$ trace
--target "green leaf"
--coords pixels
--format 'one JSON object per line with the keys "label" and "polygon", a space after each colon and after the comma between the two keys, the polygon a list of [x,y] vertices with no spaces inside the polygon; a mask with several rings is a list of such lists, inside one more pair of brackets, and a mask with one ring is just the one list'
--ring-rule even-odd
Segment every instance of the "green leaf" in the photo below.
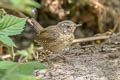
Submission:
{"label": "green leaf", "polygon": [[9,36],[13,35],[16,35],[21,33],[22,32],[27,19],[28,18],[19,18],[15,16],[9,15],[8,14],[6,15],[1,19],[0,20],[0,33],[4,33],[6,35],[11,35]]}
{"label": "green leaf", "polygon": [[31,76],[35,68],[36,69],[45,69],[46,67],[42,64],[38,62],[36,62],[34,61],[21,64],[16,64],[15,62],[9,61],[0,61],[0,80],[37,80],[37,79]]}
{"label": "green leaf", "polygon": [[15,62],[9,61],[0,61],[0,68],[1,70],[5,70],[9,73],[13,72],[11,73],[17,73],[27,75],[32,75],[33,71],[36,69],[46,69],[46,66],[41,63],[33,61],[21,64],[16,64]]}
{"label": "green leaf", "polygon": [[35,53],[34,48],[34,44],[32,43],[28,49],[28,51],[30,54],[34,54]]}
{"label": "green leaf", "polygon": [[9,54],[10,54],[13,61],[14,61],[15,58],[14,53],[14,48],[13,47],[5,46],[8,48]]}
{"label": "green leaf", "polygon": [[17,53],[22,55],[23,56],[27,57],[29,54],[26,50],[18,50]]}
{"label": "green leaf", "polygon": [[1,7],[14,10],[21,11],[26,13],[30,15],[32,15],[33,14],[32,9],[33,7],[38,8],[40,8],[40,5],[37,1],[33,0],[2,0],[0,3],[0,7]]}
{"label": "green leaf", "polygon": [[35,77],[26,75],[20,74],[11,73],[13,74],[9,74],[2,78],[2,80],[37,80]]}
{"label": "green leaf", "polygon": [[0,69],[0,80],[1,80],[1,77],[5,75],[6,70],[4,69]]}
{"label": "green leaf", "polygon": [[30,6],[34,6],[35,7],[40,8],[40,4],[38,3],[34,0],[25,0],[25,3]]}
{"label": "green leaf", "polygon": [[[10,2],[14,4],[16,6],[17,6],[21,4],[21,6],[25,7],[29,7],[29,8],[33,7],[40,8],[40,4],[34,0],[23,0],[25,1],[21,0],[10,0]],[[23,7],[18,7],[18,9],[21,9]]]}
{"label": "green leaf", "polygon": [[2,43],[11,47],[14,47],[12,46],[16,47],[16,46],[12,40],[6,35],[4,35],[0,34],[0,40]]}
{"label": "green leaf", "polygon": [[29,62],[23,64],[20,64],[16,70],[15,71],[15,72],[27,75],[32,75],[33,71],[36,69],[46,69],[46,66],[41,63],[33,61]]}
{"label": "green leaf", "polygon": [[4,60],[0,55],[0,61],[3,61]]}
{"label": "green leaf", "polygon": [[3,69],[8,70],[12,68],[16,65],[16,63],[11,61],[0,61],[0,69]]}
{"label": "green leaf", "polygon": [[0,18],[2,18],[3,14],[3,10],[1,8],[0,10]]}

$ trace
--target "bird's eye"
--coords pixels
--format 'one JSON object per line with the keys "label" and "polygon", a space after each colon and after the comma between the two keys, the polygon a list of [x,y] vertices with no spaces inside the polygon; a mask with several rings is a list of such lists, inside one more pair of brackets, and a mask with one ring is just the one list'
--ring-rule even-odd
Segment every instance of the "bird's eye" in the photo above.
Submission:
{"label": "bird's eye", "polygon": [[71,29],[73,28],[69,25],[67,25],[65,26],[69,29]]}
{"label": "bird's eye", "polygon": [[70,28],[70,26],[68,25],[65,26],[68,28]]}

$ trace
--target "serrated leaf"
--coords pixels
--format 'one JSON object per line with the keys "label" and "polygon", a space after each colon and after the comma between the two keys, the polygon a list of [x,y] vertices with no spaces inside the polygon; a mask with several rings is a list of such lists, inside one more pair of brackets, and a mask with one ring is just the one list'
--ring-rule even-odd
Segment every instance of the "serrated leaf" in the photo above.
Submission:
{"label": "serrated leaf", "polygon": [[4,32],[0,32],[0,35],[4,35],[5,33]]}
{"label": "serrated leaf", "polygon": [[14,43],[8,36],[3,34],[4,35],[0,34],[0,41],[4,44],[9,45],[7,46],[14,47],[12,46],[16,47],[16,45]]}
{"label": "serrated leaf", "polygon": [[[33,71],[36,69],[46,69],[46,66],[41,63],[34,61],[29,62],[17,65],[15,62],[9,61],[0,61],[0,69],[5,70],[8,72],[11,72],[11,70],[12,70],[12,74],[13,73],[17,73],[27,75],[32,75]],[[12,69],[14,69],[13,71]]]}
{"label": "serrated leaf", "polygon": [[13,68],[16,64],[15,62],[9,61],[0,61],[0,69],[5,69],[5,70]]}
{"label": "serrated leaf", "polygon": [[37,80],[35,77],[26,75],[19,74],[11,73],[13,74],[7,74],[4,78],[3,76],[2,80]]}
{"label": "serrated leaf", "polygon": [[16,70],[15,71],[15,72],[28,75],[32,75],[33,71],[36,69],[46,69],[46,66],[41,63],[33,61],[29,62],[23,64],[20,64]]}
{"label": "serrated leaf", "polygon": [[6,75],[7,70],[10,70],[17,64],[11,61],[0,61],[0,80],[1,80],[2,77]]}
{"label": "serrated leaf", "polygon": [[22,32],[27,19],[28,18],[19,18],[15,16],[9,15],[8,14],[4,16],[0,21],[0,33],[4,33],[6,35],[10,35],[8,36],[20,34]]}
{"label": "serrated leaf", "polygon": [[5,74],[6,70],[4,69],[0,69],[0,80],[1,80],[1,79]]}

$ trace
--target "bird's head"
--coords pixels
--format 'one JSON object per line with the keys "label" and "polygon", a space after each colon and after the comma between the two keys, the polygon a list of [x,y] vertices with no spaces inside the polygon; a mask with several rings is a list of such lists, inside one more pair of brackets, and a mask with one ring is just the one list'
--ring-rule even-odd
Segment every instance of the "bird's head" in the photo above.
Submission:
{"label": "bird's head", "polygon": [[56,25],[61,29],[63,29],[61,30],[65,33],[73,33],[75,31],[76,27],[81,26],[81,24],[76,24],[73,22],[69,20],[65,20],[60,22]]}

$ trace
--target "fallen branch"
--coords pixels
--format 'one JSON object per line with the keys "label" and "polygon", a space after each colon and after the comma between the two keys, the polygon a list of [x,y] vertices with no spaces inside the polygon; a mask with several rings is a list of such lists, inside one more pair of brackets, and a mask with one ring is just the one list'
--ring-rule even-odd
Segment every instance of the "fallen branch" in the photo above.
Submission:
{"label": "fallen branch", "polygon": [[[12,57],[10,56],[12,55],[9,54],[1,56],[2,58],[3,59],[7,59]],[[14,57],[19,55],[20,54],[15,54],[13,55]]]}
{"label": "fallen branch", "polygon": [[84,42],[92,41],[97,40],[109,39],[111,37],[109,36],[98,36],[94,37],[82,38],[73,40],[73,43]]}

